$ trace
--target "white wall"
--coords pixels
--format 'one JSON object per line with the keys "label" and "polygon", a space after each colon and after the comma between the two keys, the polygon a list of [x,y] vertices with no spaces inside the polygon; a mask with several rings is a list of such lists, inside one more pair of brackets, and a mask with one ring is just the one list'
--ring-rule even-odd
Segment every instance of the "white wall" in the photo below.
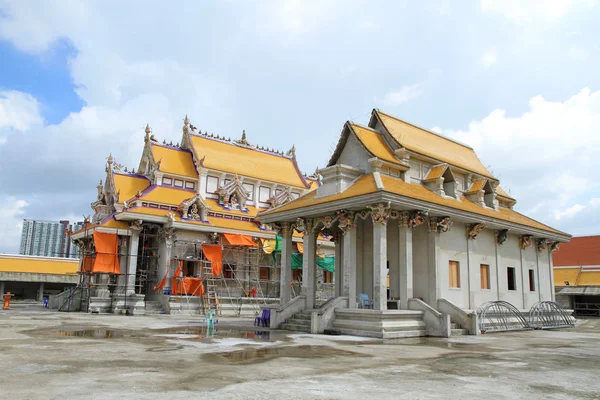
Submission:
{"label": "white wall", "polygon": [[547,249],[538,253],[539,270],[538,283],[537,287],[540,292],[541,296],[541,301],[552,301],[552,291],[554,291],[554,285],[551,281],[550,270],[549,257],[551,257],[551,252]]}
{"label": "white wall", "polygon": [[[523,307],[522,292],[522,283],[520,278],[521,274],[521,259],[519,241],[518,236],[509,234],[504,244],[498,247],[499,259],[499,284],[500,294],[499,299],[510,303],[519,309]],[[509,291],[507,283],[507,267],[515,267],[516,283],[516,291]]]}
{"label": "white wall", "polygon": [[[469,309],[469,281],[467,252],[466,233],[464,224],[458,223],[454,223],[448,232],[440,233],[440,249],[438,262],[439,280],[441,291],[441,298],[445,298],[461,308]],[[460,284],[460,288],[449,288],[449,261],[455,261],[459,262],[460,274],[459,272]]]}
{"label": "white wall", "polygon": [[360,230],[359,238],[362,237],[362,250],[357,255],[358,262],[357,269],[357,274],[361,279],[357,281],[357,294],[365,293],[369,295],[369,299],[373,300],[373,226],[370,217],[363,221],[361,219],[356,229]]}
{"label": "white wall", "polygon": [[389,220],[387,227],[387,257],[389,269],[388,268],[388,273],[390,285],[390,297],[395,298],[399,298],[400,294],[399,285],[400,268],[399,263],[400,256],[399,247],[400,246],[399,239],[399,225],[397,220]]}
{"label": "white wall", "polygon": [[[530,247],[523,250],[523,267],[522,271],[524,284],[523,286],[525,303],[521,308],[530,308],[535,303],[539,301],[539,286],[537,270],[537,254],[538,252],[535,243]],[[529,282],[529,271],[530,269],[534,271],[535,283],[535,291],[530,291]]]}
{"label": "white wall", "polygon": [[[497,291],[497,277],[495,249],[495,245],[496,239],[493,230],[484,229],[475,240],[470,240],[469,245],[471,252],[470,258],[471,280],[471,300],[470,309],[476,309],[485,302],[498,300]],[[480,264],[487,264],[489,267],[489,278],[490,290],[481,289]],[[465,237],[467,236],[465,230]]]}
{"label": "white wall", "polygon": [[342,164],[354,167],[354,168],[361,169],[367,171],[371,170],[370,169],[368,161],[370,157],[363,147],[358,141],[354,135],[355,134],[350,133],[346,144],[338,160],[337,164]]}

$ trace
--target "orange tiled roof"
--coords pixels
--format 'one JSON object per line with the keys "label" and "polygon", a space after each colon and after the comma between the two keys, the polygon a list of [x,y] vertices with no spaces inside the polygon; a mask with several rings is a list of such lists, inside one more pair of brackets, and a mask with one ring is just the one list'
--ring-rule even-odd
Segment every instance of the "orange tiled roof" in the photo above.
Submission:
{"label": "orange tiled roof", "polygon": [[115,186],[116,193],[119,193],[118,203],[122,203],[130,199],[136,195],[138,191],[142,191],[150,186],[150,181],[146,178],[140,175],[128,174],[114,173],[113,178]]}
{"label": "orange tiled roof", "polygon": [[426,181],[429,180],[438,179],[442,177],[447,168],[447,165],[439,165],[431,168],[424,180]]}
{"label": "orange tiled roof", "polygon": [[203,159],[203,165],[207,168],[223,171],[231,173],[302,188],[307,188],[302,177],[291,158],[273,154],[233,144],[207,138],[192,134],[192,143],[199,159]]}
{"label": "orange tiled roof", "polygon": [[186,177],[197,178],[198,174],[194,165],[192,155],[188,150],[169,147],[156,144],[151,144],[151,151],[156,162],[160,161],[160,171],[172,174],[184,176]]}
{"label": "orange tiled roof", "polygon": [[580,268],[555,268],[553,272],[554,272],[554,286],[566,286],[565,282],[569,282],[569,286],[576,286],[578,277],[580,272]]}
{"label": "orange tiled roof", "polygon": [[473,149],[467,146],[460,144],[442,136],[416,126],[392,116],[384,113],[378,110],[374,110],[377,116],[383,124],[385,128],[396,141],[402,146],[413,152],[423,155],[490,178],[494,178],[492,174],[488,171],[479,159]]}
{"label": "orange tiled roof", "polygon": [[[509,222],[560,234],[564,233],[525,216],[513,210],[502,208],[495,210],[484,208],[470,201],[463,196],[460,201],[454,199],[440,196],[418,184],[407,183],[400,179],[380,174],[381,180],[384,187],[383,191],[452,208]],[[289,211],[313,205],[374,193],[378,191],[372,174],[364,174],[352,185],[343,192],[334,195],[315,198],[317,192],[311,192],[300,198],[275,209],[267,211],[263,215],[268,215],[276,212]]]}
{"label": "orange tiled roof", "polygon": [[573,237],[570,242],[561,244],[558,251],[553,254],[553,266],[600,266],[600,235],[597,236]]}
{"label": "orange tiled roof", "polygon": [[150,202],[176,206],[180,205],[183,201],[192,198],[195,194],[195,192],[186,190],[173,188],[169,187],[159,186],[154,186],[154,187],[145,192],[139,200]]}
{"label": "orange tiled roof", "polygon": [[513,200],[515,200],[514,198],[501,188],[501,186],[497,186],[496,188],[496,192],[498,196]]}
{"label": "orange tiled roof", "polygon": [[367,129],[355,124],[349,124],[359,140],[368,151],[373,156],[386,161],[397,164],[402,164],[395,156],[391,149],[381,134],[378,132]]}
{"label": "orange tiled roof", "polygon": [[487,181],[486,179],[480,179],[472,182],[471,187],[464,193],[475,193],[480,191],[483,190]]}

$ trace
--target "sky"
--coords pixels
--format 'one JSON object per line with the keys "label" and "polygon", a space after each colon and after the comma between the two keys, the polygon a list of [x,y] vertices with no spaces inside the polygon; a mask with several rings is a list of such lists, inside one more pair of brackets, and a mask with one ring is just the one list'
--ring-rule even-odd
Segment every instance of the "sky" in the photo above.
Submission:
{"label": "sky", "polygon": [[18,252],[23,218],[76,221],[92,213],[90,203],[95,200],[97,182],[105,177],[105,162],[110,153],[124,166],[137,168],[143,146],[144,128],[148,122],[159,140],[179,142],[185,114],[198,129],[237,139],[245,129],[250,142],[285,151],[295,144],[301,169],[308,173],[326,165],[346,120],[367,124],[373,107],[471,145],[517,201],[516,210],[573,235],[600,234],[600,191],[597,174],[600,164],[600,5],[590,0],[383,1],[338,0],[208,1],[82,1],[36,2],[0,0],[0,252]]}

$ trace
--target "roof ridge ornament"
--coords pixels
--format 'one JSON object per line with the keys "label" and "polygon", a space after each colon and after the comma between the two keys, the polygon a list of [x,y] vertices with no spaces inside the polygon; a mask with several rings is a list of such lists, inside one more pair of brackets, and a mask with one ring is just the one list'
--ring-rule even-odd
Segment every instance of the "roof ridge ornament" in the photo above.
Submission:
{"label": "roof ridge ornament", "polygon": [[242,135],[240,140],[234,141],[238,144],[245,146],[252,147],[252,146],[247,140],[246,132],[245,129],[242,131]]}

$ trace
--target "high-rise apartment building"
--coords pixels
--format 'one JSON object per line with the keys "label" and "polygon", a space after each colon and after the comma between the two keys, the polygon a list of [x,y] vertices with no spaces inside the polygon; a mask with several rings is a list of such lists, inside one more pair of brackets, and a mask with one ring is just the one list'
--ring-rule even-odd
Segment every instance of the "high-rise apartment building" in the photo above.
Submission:
{"label": "high-rise apartment building", "polygon": [[[73,228],[68,221],[48,221],[24,219],[20,247],[20,254],[27,255],[54,257],[59,257],[78,258],[77,247],[72,244],[69,234],[69,230]],[[79,226],[80,222],[74,225]]]}

